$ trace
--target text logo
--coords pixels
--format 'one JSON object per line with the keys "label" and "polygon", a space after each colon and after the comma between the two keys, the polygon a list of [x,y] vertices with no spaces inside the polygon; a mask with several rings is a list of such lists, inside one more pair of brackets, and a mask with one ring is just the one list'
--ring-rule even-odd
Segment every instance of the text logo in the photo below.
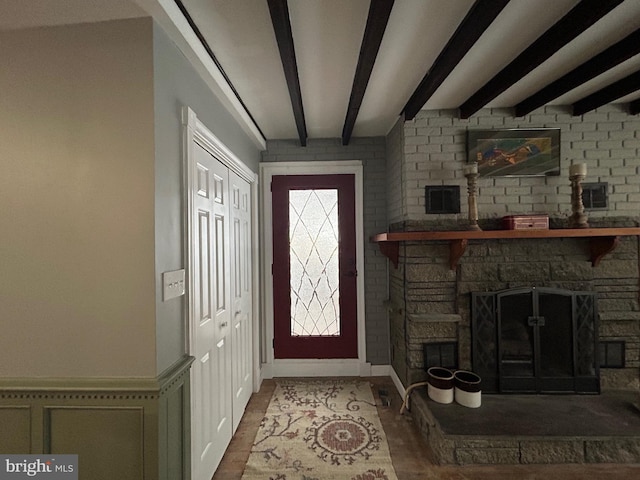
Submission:
{"label": "text logo", "polygon": [[78,480],[78,455],[0,455],[0,480],[38,479],[57,480]]}

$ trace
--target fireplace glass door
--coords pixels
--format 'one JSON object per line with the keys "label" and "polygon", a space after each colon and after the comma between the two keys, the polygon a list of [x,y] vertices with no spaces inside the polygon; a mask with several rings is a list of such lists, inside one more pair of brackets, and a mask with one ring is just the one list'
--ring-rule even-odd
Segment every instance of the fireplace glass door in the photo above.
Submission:
{"label": "fireplace glass door", "polygon": [[501,391],[533,392],[554,391],[573,391],[574,366],[573,355],[573,332],[572,296],[567,294],[531,291],[521,293],[508,292],[498,295],[499,348]]}
{"label": "fireplace glass door", "polygon": [[500,348],[499,356],[500,362],[501,377],[517,379],[523,383],[535,378],[535,351],[538,344],[536,340],[537,333],[533,326],[529,325],[528,319],[532,316],[533,308],[532,295],[524,293],[507,293],[498,295],[498,311],[500,326],[498,344]]}
{"label": "fireplace glass door", "polygon": [[472,298],[473,367],[483,378],[484,391],[544,393],[567,392],[599,393],[599,374],[596,361],[597,335],[595,293],[546,288],[521,288],[489,293],[473,293]]}

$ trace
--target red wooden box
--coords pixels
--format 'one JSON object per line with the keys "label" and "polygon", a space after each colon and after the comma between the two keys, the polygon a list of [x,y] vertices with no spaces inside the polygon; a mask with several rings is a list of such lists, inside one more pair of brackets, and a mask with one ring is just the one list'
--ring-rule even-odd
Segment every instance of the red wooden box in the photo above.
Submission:
{"label": "red wooden box", "polygon": [[513,215],[502,217],[502,228],[506,230],[519,230],[542,229],[549,229],[549,219],[547,214],[537,214],[533,215]]}

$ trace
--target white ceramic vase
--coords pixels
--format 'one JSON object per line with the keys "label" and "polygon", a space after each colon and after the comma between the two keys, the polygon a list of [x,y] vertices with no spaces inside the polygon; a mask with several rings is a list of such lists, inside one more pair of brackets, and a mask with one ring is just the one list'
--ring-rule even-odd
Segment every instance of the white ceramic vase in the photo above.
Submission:
{"label": "white ceramic vase", "polygon": [[481,378],[476,374],[472,372],[461,370],[457,370],[454,375],[454,395],[456,403],[469,408],[477,408],[481,406]]}
{"label": "white ceramic vase", "polygon": [[447,369],[440,367],[432,367],[427,370],[428,376],[428,383],[427,388],[429,398],[436,402],[444,404],[452,403],[454,399],[454,373]]}

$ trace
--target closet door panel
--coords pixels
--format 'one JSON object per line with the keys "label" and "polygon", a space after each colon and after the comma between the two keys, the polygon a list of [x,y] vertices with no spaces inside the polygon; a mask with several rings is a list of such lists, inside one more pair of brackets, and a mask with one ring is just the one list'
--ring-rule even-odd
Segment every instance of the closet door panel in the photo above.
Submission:
{"label": "closet door panel", "polygon": [[233,264],[233,284],[232,291],[233,314],[232,321],[233,369],[232,380],[233,402],[233,421],[235,430],[243,414],[252,392],[252,306],[251,275],[252,269],[251,246],[251,195],[250,184],[234,173],[230,171],[231,207],[231,240]]}
{"label": "closet door panel", "polygon": [[199,145],[194,145],[195,163],[192,174],[195,181],[193,186],[192,233],[191,284],[192,299],[190,320],[192,352],[196,359],[192,368],[193,399],[192,446],[192,466],[195,479],[208,479],[217,467],[232,436],[232,398],[231,381],[232,351],[230,335],[231,327],[230,273],[229,222],[229,170]]}

